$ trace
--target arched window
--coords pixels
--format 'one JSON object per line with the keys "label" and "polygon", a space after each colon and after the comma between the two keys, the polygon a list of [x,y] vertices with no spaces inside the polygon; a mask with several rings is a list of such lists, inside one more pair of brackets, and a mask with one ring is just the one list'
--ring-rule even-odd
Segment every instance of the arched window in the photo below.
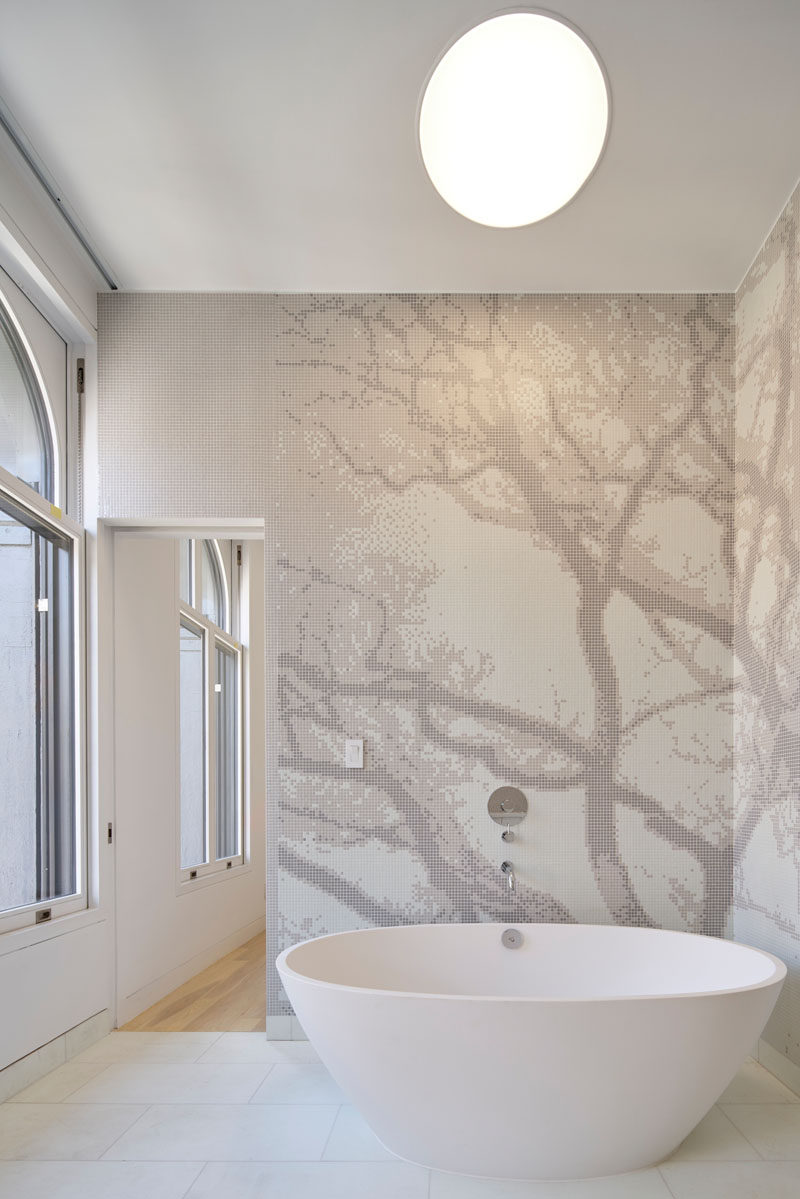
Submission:
{"label": "arched window", "polygon": [[24,344],[22,336],[11,313],[0,299],[0,466],[49,500],[56,502],[57,466],[57,452],[48,408],[34,363]]}
{"label": "arched window", "polygon": [[230,632],[229,626],[227,594],[228,588],[218,542],[211,540],[205,540],[200,543],[201,551],[201,611],[206,618],[224,630]]}
{"label": "arched window", "polygon": [[232,636],[231,574],[233,570],[230,542],[211,539],[182,539],[178,546],[179,646],[179,688],[180,710],[179,745],[180,779],[180,878],[187,882],[221,869],[230,869],[244,861],[242,750],[242,647]]}
{"label": "arched window", "polygon": [[[83,795],[81,684],[82,529],[61,509],[59,445],[51,404],[27,337],[39,348],[48,337],[59,344],[66,364],[66,345],[19,293],[14,312],[0,295],[0,657],[4,666],[0,674],[0,828],[0,932],[42,922],[86,906],[85,847],[85,815]],[[60,375],[64,392],[55,401],[66,407],[66,373]]]}
{"label": "arched window", "polygon": [[[185,604],[198,610],[208,620],[227,633],[231,633],[231,611],[230,588],[219,542],[212,539],[199,540],[181,539],[179,547],[179,597]],[[225,543],[227,550],[230,543]]]}

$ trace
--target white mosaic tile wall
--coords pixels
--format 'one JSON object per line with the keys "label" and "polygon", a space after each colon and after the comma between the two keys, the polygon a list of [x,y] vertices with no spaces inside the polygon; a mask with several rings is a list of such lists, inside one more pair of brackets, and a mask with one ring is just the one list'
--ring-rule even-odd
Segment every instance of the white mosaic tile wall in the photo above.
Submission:
{"label": "white mosaic tile wall", "polygon": [[[270,954],[302,937],[373,923],[516,918],[648,924],[716,933],[730,932],[733,826],[733,397],[734,305],[732,296],[210,296],[118,294],[100,297],[100,438],[102,515],[120,517],[266,517],[270,668],[268,846]],[[525,790],[532,810],[510,853],[485,811],[490,791],[509,782]],[[345,737],[365,738],[364,770],[343,767]],[[519,889],[512,898],[498,866],[509,855],[517,868]],[[270,1014],[290,1010],[270,971]]]}

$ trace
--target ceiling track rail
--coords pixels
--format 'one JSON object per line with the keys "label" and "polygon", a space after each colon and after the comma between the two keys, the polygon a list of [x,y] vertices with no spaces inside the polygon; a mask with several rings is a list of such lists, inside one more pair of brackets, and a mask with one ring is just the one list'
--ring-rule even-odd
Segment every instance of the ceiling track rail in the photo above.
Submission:
{"label": "ceiling track rail", "polygon": [[108,267],[93,246],[86,233],[62,197],[61,192],[4,103],[0,98],[0,125],[68,227],[111,291],[119,290],[119,285]]}

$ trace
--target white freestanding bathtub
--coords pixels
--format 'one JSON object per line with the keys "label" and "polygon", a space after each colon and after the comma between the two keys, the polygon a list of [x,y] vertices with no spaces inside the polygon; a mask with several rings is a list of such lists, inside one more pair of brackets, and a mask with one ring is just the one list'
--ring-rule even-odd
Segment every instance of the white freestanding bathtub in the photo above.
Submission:
{"label": "white freestanding bathtub", "polygon": [[502,944],[503,924],[394,926],[321,937],[285,950],[276,964],[300,1022],[330,1072],[388,1149],[408,1160],[442,1170],[499,1178],[537,1179],[580,1178],[613,1174],[644,1167],[665,1158],[704,1116],[752,1049],[775,1003],[787,970],[782,962],[766,953],[725,940],[669,931],[607,926],[521,924],[522,944],[512,949]]}

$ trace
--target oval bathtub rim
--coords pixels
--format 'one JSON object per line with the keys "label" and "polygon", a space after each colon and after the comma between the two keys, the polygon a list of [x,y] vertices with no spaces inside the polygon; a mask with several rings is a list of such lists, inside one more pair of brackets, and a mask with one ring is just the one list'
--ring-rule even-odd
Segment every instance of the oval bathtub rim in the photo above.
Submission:
{"label": "oval bathtub rim", "polygon": [[[667,932],[673,935],[729,944],[756,954],[770,961],[774,968],[770,976],[756,983],[711,990],[587,996],[500,995],[489,993],[477,995],[435,992],[405,991],[332,982],[302,974],[289,965],[287,959],[295,951],[315,942],[401,928],[447,928],[448,923],[428,923],[424,924],[391,925],[347,930],[306,939],[284,949],[274,961],[279,974],[322,989],[403,1000],[435,1000],[439,1001],[556,1004],[589,1004],[708,998],[739,994],[766,988],[785,982],[788,972],[786,962],[767,951],[740,941],[670,929],[641,929],[637,926],[570,924],[563,927],[604,928],[634,928],[638,931]],[[480,922],[480,926],[509,927],[505,922]],[[542,927],[561,927],[541,922]]]}

